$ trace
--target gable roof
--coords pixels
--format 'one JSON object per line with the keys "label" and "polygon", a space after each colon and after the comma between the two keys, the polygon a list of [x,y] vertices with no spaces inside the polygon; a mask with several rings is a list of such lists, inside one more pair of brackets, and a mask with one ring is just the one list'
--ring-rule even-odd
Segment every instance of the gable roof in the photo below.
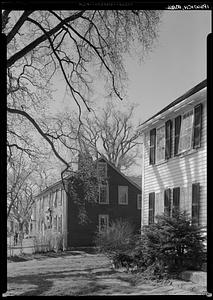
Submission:
{"label": "gable roof", "polygon": [[127,176],[131,181],[135,182],[138,186],[142,187],[142,176]]}
{"label": "gable roof", "polygon": [[128,183],[130,183],[137,188],[141,190],[141,185],[138,185],[135,181],[131,179],[131,177],[125,175],[113,164],[102,154],[101,153],[100,159],[99,157],[97,161],[100,161],[98,160],[104,159],[106,162],[107,163],[118,173],[128,181],[130,182]]}
{"label": "gable roof", "polygon": [[161,110],[157,113],[144,122],[139,125],[139,127],[140,127],[156,117],[166,111],[187,98],[199,91],[207,86],[207,79],[204,80],[182,95]]}

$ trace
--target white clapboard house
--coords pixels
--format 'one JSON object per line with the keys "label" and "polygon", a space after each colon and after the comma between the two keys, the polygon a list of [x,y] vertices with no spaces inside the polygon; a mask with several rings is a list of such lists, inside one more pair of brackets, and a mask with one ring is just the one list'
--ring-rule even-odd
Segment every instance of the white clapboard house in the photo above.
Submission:
{"label": "white clapboard house", "polygon": [[186,210],[192,218],[192,222],[205,227],[207,224],[207,99],[207,90],[206,79],[164,108],[145,122],[140,125],[143,143],[142,186],[142,201],[141,218],[142,226],[155,222],[156,215],[164,213],[171,215],[177,207],[182,210]]}

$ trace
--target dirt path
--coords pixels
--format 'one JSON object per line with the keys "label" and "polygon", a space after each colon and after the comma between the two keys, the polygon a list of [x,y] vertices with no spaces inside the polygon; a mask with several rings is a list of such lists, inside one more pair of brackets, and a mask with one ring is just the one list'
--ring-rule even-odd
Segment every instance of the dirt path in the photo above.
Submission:
{"label": "dirt path", "polygon": [[9,262],[7,267],[8,277],[8,290],[5,296],[51,296],[55,295],[59,296],[72,295],[135,295],[156,294],[158,295],[173,294],[185,294],[196,295],[197,293],[190,292],[171,285],[159,286],[142,282],[139,277],[134,274],[122,272],[116,272],[112,270],[109,261],[103,255],[86,253],[81,251],[73,251],[59,255],[53,254],[52,257],[41,256],[31,260],[25,260],[17,262]]}

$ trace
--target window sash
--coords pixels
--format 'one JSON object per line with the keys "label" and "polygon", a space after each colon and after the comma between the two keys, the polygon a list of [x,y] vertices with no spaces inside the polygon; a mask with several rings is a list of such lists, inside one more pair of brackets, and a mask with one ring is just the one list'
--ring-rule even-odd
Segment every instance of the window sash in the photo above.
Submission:
{"label": "window sash", "polygon": [[128,186],[118,186],[118,203],[122,205],[127,205],[128,203]]}
{"label": "window sash", "polygon": [[162,126],[156,129],[156,162],[159,162],[164,160],[165,158],[165,125]]}
{"label": "window sash", "polygon": [[98,162],[97,168],[97,172],[98,178],[106,178],[107,176],[107,163],[105,162]]}
{"label": "window sash", "polygon": [[109,203],[108,194],[108,184],[100,184],[99,187],[99,203],[102,204],[107,204]]}
{"label": "window sash", "polygon": [[192,143],[193,125],[193,121],[194,117],[193,110],[191,110],[184,114],[183,113],[182,119],[181,126],[179,143],[178,152],[179,153],[186,151],[192,148]]}
{"label": "window sash", "polygon": [[109,216],[107,215],[99,215],[99,232],[102,232],[107,230],[109,225]]}

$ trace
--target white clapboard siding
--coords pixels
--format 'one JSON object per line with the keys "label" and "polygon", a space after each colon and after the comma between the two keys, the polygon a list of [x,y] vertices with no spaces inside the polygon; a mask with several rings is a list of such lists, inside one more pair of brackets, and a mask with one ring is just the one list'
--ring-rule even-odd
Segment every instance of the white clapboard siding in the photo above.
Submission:
{"label": "white clapboard siding", "polygon": [[[155,199],[156,207],[156,213],[163,212],[163,204],[164,206],[163,197],[163,191],[168,188],[180,187],[180,205],[181,209],[186,209],[191,216],[192,188],[192,184],[200,182],[200,214],[199,221],[201,225],[206,225],[207,195],[207,142],[206,138],[207,124],[206,115],[207,117],[206,106],[206,89],[205,89],[191,96],[192,102],[189,106],[183,107],[183,109],[176,113],[170,112],[166,118],[158,124],[146,129],[144,133],[143,144],[144,149],[143,162],[144,169],[143,196],[142,226],[148,224],[148,215],[149,193],[155,192],[157,197]],[[169,119],[174,120],[175,117],[200,103],[204,104],[203,105],[201,138],[201,147],[193,151],[189,154],[175,157],[172,154],[172,158],[158,165],[149,165],[149,133],[152,128],[162,125]],[[173,123],[173,149],[172,153],[174,153],[174,122]]]}

